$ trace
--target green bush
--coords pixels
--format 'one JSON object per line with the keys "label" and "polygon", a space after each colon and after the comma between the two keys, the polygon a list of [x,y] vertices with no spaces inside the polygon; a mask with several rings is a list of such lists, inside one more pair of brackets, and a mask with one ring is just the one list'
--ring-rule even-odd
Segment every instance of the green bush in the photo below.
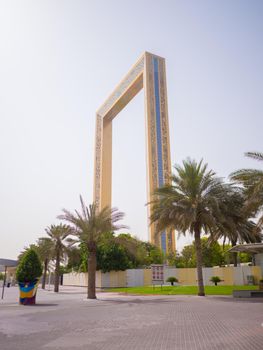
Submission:
{"label": "green bush", "polygon": [[4,274],[0,272],[0,280],[4,280]]}
{"label": "green bush", "polygon": [[173,286],[175,282],[178,282],[178,279],[175,277],[168,277],[166,281],[166,282],[170,282],[172,286]]}
{"label": "green bush", "polygon": [[28,249],[22,258],[17,268],[16,273],[16,278],[18,282],[33,282],[37,279],[42,275],[42,267],[41,262],[38,255],[34,249]]}
{"label": "green bush", "polygon": [[222,281],[219,276],[212,276],[210,280],[212,282],[215,284],[216,287],[218,285],[216,284]]}

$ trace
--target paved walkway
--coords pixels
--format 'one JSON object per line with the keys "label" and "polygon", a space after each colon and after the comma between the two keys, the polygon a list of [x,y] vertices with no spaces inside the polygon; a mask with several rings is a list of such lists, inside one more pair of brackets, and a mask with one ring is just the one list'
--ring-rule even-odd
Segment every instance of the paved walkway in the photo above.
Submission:
{"label": "paved walkway", "polygon": [[58,349],[99,350],[192,350],[216,349],[239,350],[263,350],[263,299],[235,300],[229,297],[163,296],[124,296],[111,293],[98,293],[98,300],[87,300],[84,288],[62,288],[61,293],[57,294],[51,292],[39,290],[37,300],[38,306],[19,306],[16,301],[18,293],[17,288],[13,287],[6,290],[6,300],[0,302],[0,350],[37,350],[41,349],[52,350]]}

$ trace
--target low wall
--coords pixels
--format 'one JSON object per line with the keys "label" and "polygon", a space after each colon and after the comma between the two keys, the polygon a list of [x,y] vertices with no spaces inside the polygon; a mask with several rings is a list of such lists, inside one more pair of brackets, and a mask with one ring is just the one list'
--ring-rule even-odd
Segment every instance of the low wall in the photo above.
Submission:
{"label": "low wall", "polygon": [[[260,266],[240,266],[238,267],[219,267],[203,268],[203,275],[204,285],[214,285],[210,280],[212,276],[219,276],[221,279],[220,285],[247,285],[247,276],[252,275],[256,284],[258,284],[261,277],[261,270]],[[166,267],[164,271],[165,281],[168,277],[173,276],[177,278],[180,284],[187,285],[197,285],[197,273],[195,268],[172,268]]]}
{"label": "low wall", "polygon": [[[96,272],[96,288],[108,288],[127,287],[151,285],[151,269],[129,269],[125,271],[113,271],[106,273],[99,271]],[[219,276],[223,280],[220,285],[247,285],[247,276],[252,275],[256,284],[258,284],[260,278],[262,278],[261,270],[261,266],[241,266],[239,267],[219,267],[203,268],[203,273],[204,285],[214,285],[209,279],[213,276]],[[173,276],[177,278],[180,284],[185,285],[197,285],[197,275],[196,268],[184,268],[164,267],[164,280],[166,281],[167,278]],[[87,286],[88,282],[88,273],[77,273],[73,272],[63,275],[63,285],[80,286]]]}

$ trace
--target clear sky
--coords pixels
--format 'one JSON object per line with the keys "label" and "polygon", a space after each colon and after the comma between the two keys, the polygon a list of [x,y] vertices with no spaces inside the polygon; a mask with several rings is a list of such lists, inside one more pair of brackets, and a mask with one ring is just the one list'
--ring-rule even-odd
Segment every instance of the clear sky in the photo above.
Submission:
{"label": "clear sky", "polygon": [[[43,236],[45,227],[58,222],[56,218],[63,207],[72,210],[79,207],[79,194],[83,195],[87,203],[92,202],[95,112],[130,67],[145,50],[166,58],[172,162],[180,162],[189,156],[198,160],[202,158],[221,176],[226,177],[232,171],[242,167],[256,167],[260,164],[243,156],[245,151],[263,151],[262,141],[263,119],[263,1],[249,0],[208,0],[165,0],[161,1],[145,0],[85,0],[16,0],[0,0],[0,214],[0,257],[15,258],[24,246],[34,242],[38,237]],[[113,204],[126,213],[125,224],[130,225],[130,231],[142,239],[147,239],[146,200],[146,181],[143,94],[141,92],[120,114],[114,121],[113,164]],[[191,241],[189,237],[178,239],[178,248]]]}

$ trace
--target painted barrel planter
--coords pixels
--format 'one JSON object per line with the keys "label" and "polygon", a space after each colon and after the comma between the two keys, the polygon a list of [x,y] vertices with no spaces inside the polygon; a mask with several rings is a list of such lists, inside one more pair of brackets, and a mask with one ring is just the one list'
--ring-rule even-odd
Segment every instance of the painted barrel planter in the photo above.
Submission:
{"label": "painted barrel planter", "polygon": [[36,296],[39,280],[35,280],[37,281],[29,282],[19,282],[20,297],[19,302],[20,304],[25,305],[34,305],[35,303]]}

